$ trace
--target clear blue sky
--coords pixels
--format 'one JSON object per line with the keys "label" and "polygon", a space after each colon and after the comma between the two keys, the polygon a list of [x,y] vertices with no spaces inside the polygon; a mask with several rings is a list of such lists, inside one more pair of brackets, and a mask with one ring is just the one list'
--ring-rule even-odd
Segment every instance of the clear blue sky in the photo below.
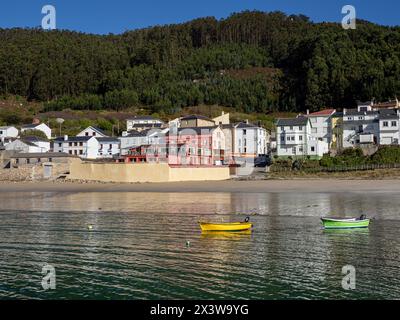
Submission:
{"label": "clear blue sky", "polygon": [[342,19],[341,8],[348,3],[356,7],[357,17],[385,25],[400,25],[400,0],[394,0],[289,0],[141,0],[113,0],[109,1],[93,0],[0,0],[0,28],[23,27],[36,27],[40,25],[42,17],[41,10],[42,6],[48,4],[54,5],[57,10],[57,28],[92,33],[104,34],[111,33],[121,33],[128,30],[150,26],[184,22],[198,17],[213,16],[220,18],[228,17],[230,13],[245,10],[253,10],[272,11],[279,10],[289,14],[305,14],[315,22],[327,21],[340,22]]}

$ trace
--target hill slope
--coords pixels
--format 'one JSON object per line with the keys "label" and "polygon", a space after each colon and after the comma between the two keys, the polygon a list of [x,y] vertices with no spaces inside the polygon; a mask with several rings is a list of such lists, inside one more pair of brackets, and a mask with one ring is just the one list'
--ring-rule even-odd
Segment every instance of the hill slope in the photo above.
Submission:
{"label": "hill slope", "polygon": [[356,30],[343,30],[340,25],[331,23],[317,24],[310,22],[306,16],[288,16],[282,13],[242,12],[221,20],[210,17],[175,25],[161,26],[128,32],[121,35],[98,36],[66,31],[44,31],[36,29],[22,29],[0,30],[0,95],[17,95],[25,97],[29,100],[45,102],[45,111],[55,111],[67,108],[85,110],[113,109],[118,111],[133,106],[146,106],[150,112],[173,114],[185,107],[203,104],[231,107],[240,112],[302,111],[306,109],[317,110],[326,106],[342,107],[354,105],[355,101],[371,99],[386,100],[400,95],[400,27],[390,28],[359,21]]}

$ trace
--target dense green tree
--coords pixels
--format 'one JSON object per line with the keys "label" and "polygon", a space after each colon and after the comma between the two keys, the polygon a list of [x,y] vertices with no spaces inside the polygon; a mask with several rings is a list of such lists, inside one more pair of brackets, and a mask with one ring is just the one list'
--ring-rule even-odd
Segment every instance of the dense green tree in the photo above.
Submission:
{"label": "dense green tree", "polygon": [[386,27],[359,20],[356,30],[345,30],[337,23],[313,23],[303,15],[286,15],[281,12],[271,12],[245,11],[220,20],[210,17],[198,19],[181,24],[160,26],[127,32],[123,34],[102,36],[65,31],[45,31],[38,29],[0,29],[0,95],[20,95],[30,100],[43,101],[47,110],[62,110],[66,108],[82,110],[121,109],[139,105],[145,106],[153,112],[172,113],[184,107],[205,103],[210,105],[219,104],[245,112],[295,111],[316,110],[329,106],[338,107],[355,105],[356,100],[385,100],[400,96],[400,27]]}

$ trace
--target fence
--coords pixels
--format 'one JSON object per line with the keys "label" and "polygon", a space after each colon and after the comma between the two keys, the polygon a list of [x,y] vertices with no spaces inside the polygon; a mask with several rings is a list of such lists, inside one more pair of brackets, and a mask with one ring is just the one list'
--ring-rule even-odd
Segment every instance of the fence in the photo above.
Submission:
{"label": "fence", "polygon": [[380,169],[400,169],[400,163],[396,163],[394,164],[368,164],[349,166],[344,166],[324,167],[306,168],[296,169],[289,167],[278,167],[270,166],[270,172],[278,172],[276,173],[285,172],[303,172],[308,173],[331,172],[339,172],[360,171],[364,171]]}

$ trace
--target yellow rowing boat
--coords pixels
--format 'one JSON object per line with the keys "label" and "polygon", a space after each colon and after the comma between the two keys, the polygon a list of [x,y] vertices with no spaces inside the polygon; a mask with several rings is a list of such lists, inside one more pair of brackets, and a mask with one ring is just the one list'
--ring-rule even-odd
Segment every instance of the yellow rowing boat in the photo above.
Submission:
{"label": "yellow rowing boat", "polygon": [[250,230],[252,227],[252,223],[249,222],[249,218],[245,218],[247,219],[243,222],[220,223],[213,223],[199,222],[201,229],[203,232],[208,231],[223,231],[234,232]]}

